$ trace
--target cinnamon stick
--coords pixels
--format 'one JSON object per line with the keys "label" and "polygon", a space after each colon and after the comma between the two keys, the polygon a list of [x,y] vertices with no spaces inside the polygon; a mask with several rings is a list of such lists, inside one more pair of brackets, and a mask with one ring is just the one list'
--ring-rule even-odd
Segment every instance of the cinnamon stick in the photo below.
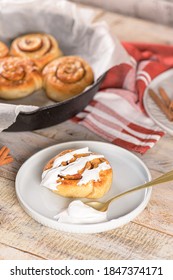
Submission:
{"label": "cinnamon stick", "polygon": [[155,92],[151,89],[149,89],[149,94],[153,100],[156,104],[166,116],[170,121],[173,121],[173,114],[169,109],[162,101]]}
{"label": "cinnamon stick", "polygon": [[13,162],[13,160],[14,160],[12,156],[9,155],[10,151],[8,147],[4,146],[0,149],[0,166]]}
{"label": "cinnamon stick", "polygon": [[8,164],[14,161],[14,159],[10,156],[8,157],[2,161],[0,159],[0,166]]}
{"label": "cinnamon stick", "polygon": [[173,112],[173,102],[172,100],[169,106],[169,110],[171,111],[172,114]]}
{"label": "cinnamon stick", "polygon": [[0,150],[0,158],[3,159],[4,158],[9,154],[10,150],[5,146],[3,146]]}
{"label": "cinnamon stick", "polygon": [[159,86],[159,90],[158,88],[161,97],[163,100],[166,106],[169,107],[171,102],[171,101],[167,93],[164,88],[160,87]]}

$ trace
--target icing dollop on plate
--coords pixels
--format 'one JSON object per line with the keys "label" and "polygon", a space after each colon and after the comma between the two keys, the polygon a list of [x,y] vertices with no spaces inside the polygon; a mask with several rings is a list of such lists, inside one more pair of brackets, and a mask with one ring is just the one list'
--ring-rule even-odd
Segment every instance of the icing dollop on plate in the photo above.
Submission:
{"label": "icing dollop on plate", "polygon": [[68,208],[67,208],[56,215],[54,218],[56,220],[60,223],[82,224],[86,224],[97,223],[106,222],[107,220],[107,212],[101,212],[96,210],[89,206],[84,204],[82,201],[78,200],[74,200],[69,204]]}

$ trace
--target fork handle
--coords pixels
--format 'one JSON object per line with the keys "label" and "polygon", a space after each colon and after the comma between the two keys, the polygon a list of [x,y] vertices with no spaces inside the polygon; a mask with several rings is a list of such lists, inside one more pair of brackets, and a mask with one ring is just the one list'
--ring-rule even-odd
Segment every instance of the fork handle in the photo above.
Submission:
{"label": "fork handle", "polygon": [[105,206],[108,207],[109,203],[116,199],[121,197],[132,192],[146,188],[147,188],[160,184],[168,182],[173,180],[173,170],[171,171],[170,171],[151,181],[144,184],[128,190],[119,194],[115,196],[109,200],[107,201]]}

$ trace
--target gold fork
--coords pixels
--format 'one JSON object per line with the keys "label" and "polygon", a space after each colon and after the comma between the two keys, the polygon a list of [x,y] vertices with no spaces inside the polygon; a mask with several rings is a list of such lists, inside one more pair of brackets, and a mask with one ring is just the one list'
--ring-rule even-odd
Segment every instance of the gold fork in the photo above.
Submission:
{"label": "gold fork", "polygon": [[119,198],[132,192],[146,188],[147,188],[158,185],[159,184],[165,183],[173,180],[173,170],[172,170],[157,178],[151,181],[139,186],[133,188],[121,193],[117,195],[105,202],[93,201],[83,203],[99,211],[104,212],[108,209],[109,204],[113,201]]}

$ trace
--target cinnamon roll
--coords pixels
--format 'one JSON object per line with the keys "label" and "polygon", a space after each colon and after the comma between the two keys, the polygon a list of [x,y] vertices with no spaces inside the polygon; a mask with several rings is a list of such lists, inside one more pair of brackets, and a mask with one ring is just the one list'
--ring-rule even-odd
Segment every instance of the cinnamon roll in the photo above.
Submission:
{"label": "cinnamon roll", "polygon": [[86,147],[81,149],[73,150],[66,150],[62,152],[50,160],[46,165],[43,170],[41,186],[47,187],[57,194],[65,197],[82,198],[100,198],[110,189],[112,181],[112,169],[107,159],[102,155],[97,154],[92,152]]}
{"label": "cinnamon roll", "polygon": [[49,63],[43,70],[43,80],[44,86],[46,90],[47,96],[51,99],[55,101],[62,101],[72,97],[82,92],[85,88],[93,83],[94,79],[93,71],[92,70],[88,63],[81,58],[76,56],[65,56],[57,59]]}
{"label": "cinnamon roll", "polygon": [[41,34],[37,33],[35,34],[29,34],[16,38],[12,43],[10,50],[10,54],[14,56],[27,57],[32,59],[41,70],[46,64],[47,64],[54,59],[62,55],[62,53],[55,38],[53,36],[46,34]]}
{"label": "cinnamon roll", "polygon": [[7,56],[9,52],[9,50],[7,46],[2,42],[0,40],[0,59]]}
{"label": "cinnamon roll", "polygon": [[5,57],[7,58],[0,59],[0,98],[7,99],[16,99],[24,97],[28,95],[41,88],[42,86],[42,77],[40,72],[38,71],[38,67],[36,66],[32,60],[24,58],[14,57]]}

